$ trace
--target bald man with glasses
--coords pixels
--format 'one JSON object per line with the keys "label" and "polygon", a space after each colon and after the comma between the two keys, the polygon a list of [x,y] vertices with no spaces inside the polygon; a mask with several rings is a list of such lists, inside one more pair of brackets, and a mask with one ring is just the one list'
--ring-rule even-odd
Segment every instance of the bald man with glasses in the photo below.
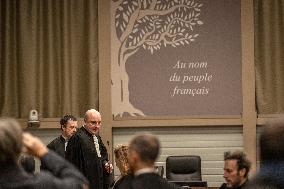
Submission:
{"label": "bald man with glasses", "polygon": [[66,151],[66,158],[71,162],[88,178],[90,185],[90,189],[107,189],[108,187],[107,178],[112,171],[113,167],[111,163],[109,163],[107,150],[101,139],[99,135],[99,131],[102,125],[101,115],[98,111],[94,109],[89,109],[85,114],[84,120],[85,124],[79,129],[75,135],[70,138]]}

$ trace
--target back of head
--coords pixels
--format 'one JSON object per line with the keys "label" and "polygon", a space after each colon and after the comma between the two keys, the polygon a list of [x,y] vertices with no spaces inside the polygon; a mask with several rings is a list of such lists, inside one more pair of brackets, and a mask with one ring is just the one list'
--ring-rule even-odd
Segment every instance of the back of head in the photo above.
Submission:
{"label": "back of head", "polygon": [[141,161],[145,162],[146,163],[153,164],[157,158],[159,154],[160,147],[160,143],[157,137],[150,133],[143,133],[136,135],[131,141],[129,146],[129,150],[131,150],[135,151],[139,154]]}
{"label": "back of head", "polygon": [[0,166],[12,164],[13,163],[17,163],[20,154],[22,149],[22,130],[20,126],[16,120],[7,118],[0,118]]}
{"label": "back of head", "polygon": [[273,160],[274,161],[283,161],[284,159],[284,147],[283,149],[284,143],[284,118],[282,117],[266,124],[264,127],[262,134],[261,132],[260,140],[261,160],[264,161],[268,160],[269,161]]}

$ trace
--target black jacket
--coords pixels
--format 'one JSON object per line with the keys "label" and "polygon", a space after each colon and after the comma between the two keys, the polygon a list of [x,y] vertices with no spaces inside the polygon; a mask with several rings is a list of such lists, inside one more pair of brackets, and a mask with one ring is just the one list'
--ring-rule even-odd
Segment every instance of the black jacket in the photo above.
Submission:
{"label": "black jacket", "polygon": [[61,157],[65,158],[65,140],[62,136],[61,134],[60,136],[56,138],[47,145],[48,148],[54,151],[60,155]]}
{"label": "black jacket", "polygon": [[237,187],[227,187],[227,184],[225,183],[223,183],[219,189],[244,189],[248,182],[248,180],[246,180],[243,184]]}
{"label": "black jacket", "polygon": [[171,183],[168,183],[165,179],[161,178],[158,174],[154,173],[146,173],[137,176],[136,175],[132,182],[131,187],[131,189],[176,189],[180,188]]}
{"label": "black jacket", "polygon": [[55,152],[50,151],[45,155],[41,158],[41,162],[43,170],[41,172],[34,175],[26,173],[23,169],[16,164],[4,166],[0,167],[0,189],[42,189],[40,188],[49,189],[81,189],[83,184],[88,184],[86,178],[72,165],[59,156]]}

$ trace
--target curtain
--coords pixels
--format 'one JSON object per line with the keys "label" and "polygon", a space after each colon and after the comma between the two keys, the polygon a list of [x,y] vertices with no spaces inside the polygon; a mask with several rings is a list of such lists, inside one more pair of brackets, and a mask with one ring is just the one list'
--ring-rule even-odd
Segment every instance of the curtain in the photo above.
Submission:
{"label": "curtain", "polygon": [[273,114],[284,113],[284,34],[284,0],[254,0],[255,14],[255,59],[256,81],[256,100],[257,110],[258,114]]}
{"label": "curtain", "polygon": [[38,110],[40,116],[45,118],[54,117],[61,117],[65,114],[71,114],[81,117],[87,109],[98,107],[98,12],[97,0],[0,0],[0,38],[1,42],[0,47],[0,116],[6,116],[20,118],[27,118],[30,110],[34,109]]}

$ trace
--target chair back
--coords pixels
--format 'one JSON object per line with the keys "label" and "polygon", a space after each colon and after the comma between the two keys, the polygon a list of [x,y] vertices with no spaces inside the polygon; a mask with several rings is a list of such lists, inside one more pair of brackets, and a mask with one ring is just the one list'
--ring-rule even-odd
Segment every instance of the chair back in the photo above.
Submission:
{"label": "chair back", "polygon": [[186,156],[171,156],[167,157],[166,162],[166,176],[167,180],[176,181],[202,181],[201,170],[201,160],[200,156],[190,155]]}

